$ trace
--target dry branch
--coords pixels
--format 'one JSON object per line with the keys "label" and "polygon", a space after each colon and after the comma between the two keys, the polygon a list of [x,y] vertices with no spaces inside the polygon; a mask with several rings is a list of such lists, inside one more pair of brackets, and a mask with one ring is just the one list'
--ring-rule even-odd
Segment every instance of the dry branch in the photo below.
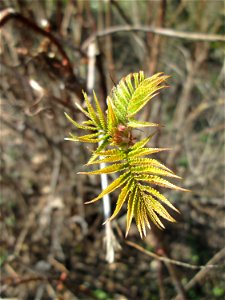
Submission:
{"label": "dry branch", "polygon": [[[206,265],[194,265],[169,258],[164,256],[160,256],[154,253],[147,250],[139,245],[135,243],[130,241],[126,241],[126,244],[132,247],[149,256],[153,258],[164,262],[167,263],[173,264],[178,266],[187,268],[192,269],[212,269],[219,268],[224,267],[220,265],[216,265],[209,263]],[[225,251],[224,248],[223,250]]]}
{"label": "dry branch", "polygon": [[13,9],[12,8],[8,8],[1,11],[0,16],[0,28],[4,26],[7,22],[13,19],[14,19],[26,26],[26,28],[29,28],[35,32],[43,36],[44,36],[50,40],[52,44],[54,44],[57,48],[62,57],[62,66],[66,68],[72,78],[74,83],[76,83],[75,90],[75,92],[80,99],[82,95],[82,88],[84,87],[78,85],[78,80],[73,71],[73,67],[67,54],[58,40],[52,33],[40,27],[32,21],[21,14],[17,12]]}
{"label": "dry branch", "polygon": [[120,32],[134,32],[138,31],[143,32],[151,32],[151,33],[160,35],[173,38],[178,38],[190,40],[194,41],[215,42],[225,42],[225,36],[220,35],[216,34],[211,34],[192,32],[177,31],[172,29],[164,28],[158,28],[151,26],[130,26],[127,25],[123,26],[116,26],[105,29],[106,30],[99,31],[93,34],[83,43],[82,48],[83,50],[87,48],[89,44],[95,40],[97,38],[102,37]]}

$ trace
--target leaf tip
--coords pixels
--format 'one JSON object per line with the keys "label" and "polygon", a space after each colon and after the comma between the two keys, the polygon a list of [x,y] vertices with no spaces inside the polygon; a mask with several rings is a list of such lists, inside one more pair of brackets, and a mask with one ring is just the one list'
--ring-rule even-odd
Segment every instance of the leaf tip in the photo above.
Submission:
{"label": "leaf tip", "polygon": [[107,218],[102,224],[102,225],[106,225],[106,223],[110,222],[110,218]]}

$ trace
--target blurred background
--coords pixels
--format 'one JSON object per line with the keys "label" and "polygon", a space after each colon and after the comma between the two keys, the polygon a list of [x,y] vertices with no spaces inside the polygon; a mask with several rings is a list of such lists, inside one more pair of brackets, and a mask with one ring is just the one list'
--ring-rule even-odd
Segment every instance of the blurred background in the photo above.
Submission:
{"label": "blurred background", "polygon": [[[190,268],[194,265],[221,264],[224,260],[224,107],[224,44],[217,39],[213,41],[176,37],[176,31],[224,36],[224,1],[202,0],[197,1],[175,0],[171,1],[115,0],[2,0],[0,4],[1,16],[1,83],[1,178],[1,213],[0,262],[2,271],[0,293],[1,299],[8,298],[27,300],[78,299],[124,300],[129,299],[157,300],[176,299],[225,299],[224,268]],[[155,156],[183,178],[179,184],[193,192],[185,193],[163,190],[164,193],[181,212],[177,223],[167,225],[163,232],[149,232],[146,240],[141,240],[133,222],[128,239],[124,239],[126,208],[112,224],[117,246],[115,262],[109,265],[105,259],[105,229],[102,225],[104,219],[101,201],[91,205],[84,205],[85,201],[92,199],[100,192],[100,178],[75,174],[82,170],[90,155],[90,146],[64,141],[70,130],[79,134],[65,118],[64,111],[68,113],[77,121],[83,120],[74,102],[83,103],[82,90],[87,90],[87,79],[89,62],[88,51],[91,41],[96,45],[94,88],[103,107],[112,87],[124,76],[131,72],[145,71],[146,77],[160,71],[170,76],[169,88],[162,91],[146,108],[140,116],[142,120],[160,123],[164,125],[152,141],[151,146],[172,147],[173,151]],[[118,25],[172,29],[171,37],[142,31],[119,31]],[[165,264],[148,256],[142,249],[160,254],[165,253],[173,259],[187,263],[187,267],[171,264]],[[111,195],[112,209],[115,205],[117,192]],[[107,33],[108,27],[114,27],[114,33]]]}

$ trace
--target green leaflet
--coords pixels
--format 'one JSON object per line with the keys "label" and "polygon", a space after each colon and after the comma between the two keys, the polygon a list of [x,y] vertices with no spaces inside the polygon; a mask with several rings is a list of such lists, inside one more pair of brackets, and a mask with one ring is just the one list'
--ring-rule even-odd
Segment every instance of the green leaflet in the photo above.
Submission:
{"label": "green leaflet", "polygon": [[170,172],[151,166],[147,165],[144,166],[140,165],[139,166],[131,167],[131,172],[137,174],[147,173],[151,174],[155,174],[165,176],[177,178],[181,178],[180,177]]}
{"label": "green leaflet", "polygon": [[130,179],[123,189],[122,189],[117,201],[116,207],[112,215],[109,220],[110,220],[114,219],[119,212],[127,198],[128,195],[130,191],[130,189],[134,184],[133,180],[131,179]]}
{"label": "green leaflet", "polygon": [[117,120],[112,104],[111,100],[108,96],[107,101],[108,107],[107,114],[107,118],[108,132],[110,133],[114,127],[115,128],[117,125]]}
{"label": "green leaflet", "polygon": [[138,72],[140,73],[135,73],[131,74],[124,78],[122,78],[118,85],[112,89],[111,95],[112,103],[114,104],[115,110],[115,114],[120,122],[122,123],[127,122],[127,119],[129,114],[128,107],[131,100],[136,90],[144,79],[144,73],[142,72]]}
{"label": "green leaflet", "polygon": [[101,142],[101,144],[100,142],[97,148],[93,153],[91,157],[88,162],[89,163],[93,161],[99,157],[99,154],[98,153],[105,149],[109,144],[109,136],[106,134],[102,135],[104,134],[101,134],[102,138],[103,138]]}
{"label": "green leaflet", "polygon": [[149,175],[143,174],[145,175],[137,175],[135,178],[139,181],[144,181],[157,185],[168,188],[183,191],[188,191],[188,190],[181,188],[160,177],[153,175]]}
{"label": "green leaflet", "polygon": [[153,134],[152,134],[146,138],[142,140],[137,142],[131,147],[130,146],[129,152],[133,151],[131,150],[139,149],[143,148],[151,139],[155,134],[154,132]]}
{"label": "green leaflet", "polygon": [[116,156],[116,157],[122,154],[123,156],[124,154],[124,152],[118,149],[112,149],[108,150],[102,151],[97,151],[98,155],[103,156],[110,156],[108,157]]}
{"label": "green leaflet", "polygon": [[[157,127],[161,125],[155,123],[139,121],[135,119],[136,114],[162,89],[166,87],[165,82],[168,77],[162,73],[158,73],[146,79],[143,71],[130,74],[122,79],[112,90],[110,94],[107,98],[107,107],[106,112],[103,112],[97,97],[93,91],[93,101],[89,100],[87,94],[83,92],[86,109],[76,103],[79,110],[84,114],[87,119],[80,124],[74,120],[65,112],[66,118],[78,129],[90,131],[91,133],[81,136],[77,136],[71,133],[67,140],[94,143],[99,143],[86,165],[95,165],[100,164],[100,169],[86,172],[80,172],[80,174],[97,175],[120,172],[120,176],[116,179],[104,190],[100,194],[90,201],[85,203],[92,203],[98,200],[117,189],[121,188],[116,204],[115,210],[111,216],[107,221],[113,220],[118,214],[123,206],[127,204],[126,235],[127,237],[133,217],[134,218],[141,237],[146,236],[146,227],[150,228],[150,221],[154,223],[160,228],[164,228],[161,218],[165,219],[171,222],[175,222],[166,209],[167,206],[178,212],[179,212],[167,198],[151,185],[160,186],[171,189],[182,191],[187,191],[164,179],[163,177],[179,178],[168,168],[156,159],[145,157],[162,151],[171,150],[168,148],[148,148],[146,146],[156,132],[141,140],[137,141],[134,128]],[[102,163],[109,165],[102,167]]]}
{"label": "green leaflet", "polygon": [[132,97],[129,102],[128,109],[128,117],[131,117],[135,115],[139,111],[157,94],[156,91],[157,91],[165,87],[166,86],[160,86],[161,83],[165,81],[168,77],[169,76],[162,76],[161,77],[162,73],[158,73],[153,76],[142,81],[140,85],[138,85],[132,96]]}
{"label": "green leaflet", "polygon": [[126,91],[125,89],[124,91],[124,95],[120,86],[117,86],[117,88],[114,88],[112,92],[112,97],[114,105],[115,106],[117,107],[116,114],[119,116],[117,117],[122,117],[122,118],[126,117],[126,113],[128,102]]}
{"label": "green leaflet", "polygon": [[147,214],[149,217],[157,227],[164,229],[165,228],[163,224],[160,219],[154,211],[151,205],[146,201],[145,202],[146,210]]}
{"label": "green leaflet", "polygon": [[91,126],[82,125],[78,123],[74,120],[66,113],[64,113],[67,119],[76,127],[80,129],[89,130],[96,130],[96,128]]}
{"label": "green leaflet", "polygon": [[84,91],[83,93],[85,101],[88,111],[90,117],[92,121],[96,126],[97,128],[101,128],[101,123],[95,111],[95,110],[91,104],[86,93]]}
{"label": "green leaflet", "polygon": [[152,166],[156,166],[160,168],[164,169],[173,174],[173,172],[168,168],[157,160],[156,159],[146,158],[134,158],[131,160],[130,158],[130,164],[131,166],[136,165],[141,165],[141,166],[145,165]]}
{"label": "green leaflet", "polygon": [[106,123],[105,116],[101,108],[98,100],[96,95],[94,91],[93,90],[93,94],[96,108],[98,115],[99,121],[101,125],[101,126],[105,131],[107,128]]}
{"label": "green leaflet", "polygon": [[142,213],[143,209],[142,200],[139,196],[139,200],[137,202],[136,206],[136,210],[134,212],[134,216],[136,224],[137,227],[140,234],[141,238],[143,237],[142,232],[144,231],[143,224],[143,218],[142,220],[143,216]]}
{"label": "green leaflet", "polygon": [[118,188],[126,182],[129,178],[130,173],[129,171],[125,173],[112,182],[106,189],[95,198],[92,200],[85,203],[86,204],[92,203],[97,201],[105,195],[110,193],[114,191],[114,190]]}
{"label": "green leaflet", "polygon": [[160,215],[162,217],[167,220],[171,222],[175,222],[175,219],[170,216],[170,215],[167,211],[158,201],[151,197],[150,196],[149,203],[154,211]]}
{"label": "green leaflet", "polygon": [[141,122],[134,120],[128,122],[128,127],[136,128],[147,127],[156,127],[160,126],[159,124],[147,122]]}
{"label": "green leaflet", "polygon": [[105,158],[98,160],[96,160],[86,164],[87,165],[97,164],[106,163],[110,163],[119,161],[124,160],[125,156],[125,154],[121,154],[123,153],[119,154],[116,156],[109,156]]}
{"label": "green leaflet", "polygon": [[[99,137],[99,133],[97,132],[94,133],[82,136],[80,136],[81,137],[85,139],[90,139],[94,138]],[[70,137],[76,139],[78,139],[80,137],[78,136],[76,136],[71,133],[69,133]]]}
{"label": "green leaflet", "polygon": [[137,149],[133,150],[128,153],[128,157],[131,158],[136,157],[143,156],[151,154],[156,153],[163,151],[167,151],[171,149],[168,148],[144,148],[140,149]]}
{"label": "green leaflet", "polygon": [[102,137],[97,137],[100,135],[97,133],[90,134],[88,135],[80,136],[76,136],[71,133],[70,132],[70,137],[68,138],[66,138],[66,140],[75,141],[77,141],[91,143],[96,143],[102,140],[104,138]]}
{"label": "green leaflet", "polygon": [[[79,105],[81,104],[76,103],[75,104],[77,107],[86,117],[91,119],[91,117],[89,113],[87,112],[89,111],[87,111],[83,108]],[[92,123],[94,123],[93,120]]]}
{"label": "green leaflet", "polygon": [[84,125],[88,125],[95,126],[92,120],[86,120],[88,121],[83,121],[82,124]]}
{"label": "green leaflet", "polygon": [[140,188],[141,190],[146,192],[150,194],[156,198],[157,198],[162,202],[166,204],[168,206],[174,210],[179,213],[179,211],[174,207],[170,201],[169,202],[165,196],[164,196],[159,192],[153,188],[149,186],[143,185],[141,185]]}
{"label": "green leaflet", "polygon": [[116,164],[111,165],[101,169],[95,171],[83,172],[78,172],[78,174],[84,174],[93,175],[106,174],[118,172],[127,168],[128,166],[127,167],[127,162],[124,163]]}
{"label": "green leaflet", "polygon": [[137,210],[136,204],[137,206],[138,196],[137,198],[138,188],[135,184],[132,190],[129,195],[128,203],[127,208],[127,218],[126,233],[126,237],[127,237],[131,224],[132,219],[135,213],[136,208]]}
{"label": "green leaflet", "polygon": [[132,84],[132,74],[130,74],[126,77],[125,81],[131,95],[132,93],[133,95],[134,89],[134,88]]}

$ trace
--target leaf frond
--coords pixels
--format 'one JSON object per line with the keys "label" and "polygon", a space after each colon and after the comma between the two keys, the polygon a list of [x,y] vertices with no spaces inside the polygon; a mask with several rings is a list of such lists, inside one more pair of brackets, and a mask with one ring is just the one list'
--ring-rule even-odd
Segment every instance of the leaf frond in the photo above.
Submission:
{"label": "leaf frond", "polygon": [[[134,219],[141,237],[146,236],[146,228],[151,228],[150,221],[163,230],[163,219],[173,222],[176,220],[168,213],[167,208],[170,208],[177,212],[179,212],[175,206],[162,194],[157,189],[158,186],[180,191],[189,191],[172,183],[163,177],[167,177],[179,179],[180,177],[176,175],[167,167],[156,159],[147,156],[161,152],[171,150],[170,148],[150,148],[147,145],[155,134],[156,131],[144,139],[137,141],[133,131],[134,128],[157,127],[162,126],[155,123],[139,121],[135,119],[136,114],[154,97],[158,94],[160,90],[167,87],[165,83],[169,76],[166,76],[162,73],[158,73],[148,78],[145,78],[144,71],[130,74],[120,80],[118,84],[113,88],[110,94],[107,98],[107,109],[104,113],[95,92],[93,92],[93,101],[90,101],[87,94],[83,92],[85,103],[85,108],[78,104],[76,104],[79,110],[88,118],[80,124],[65,113],[66,117],[76,128],[84,130],[91,131],[92,133],[80,136],[70,133],[68,140],[93,143],[99,143],[98,147],[93,152],[89,160],[86,165],[100,165],[100,169],[84,172],[79,172],[79,174],[95,175],[108,174],[119,172],[120,175],[111,183],[97,196],[85,204],[96,202],[106,195],[120,188],[121,190],[116,203],[115,209],[110,218],[106,222],[114,219],[125,204],[127,207],[126,232],[127,237],[131,225],[132,219]],[[108,165],[102,167],[103,163]]]}

